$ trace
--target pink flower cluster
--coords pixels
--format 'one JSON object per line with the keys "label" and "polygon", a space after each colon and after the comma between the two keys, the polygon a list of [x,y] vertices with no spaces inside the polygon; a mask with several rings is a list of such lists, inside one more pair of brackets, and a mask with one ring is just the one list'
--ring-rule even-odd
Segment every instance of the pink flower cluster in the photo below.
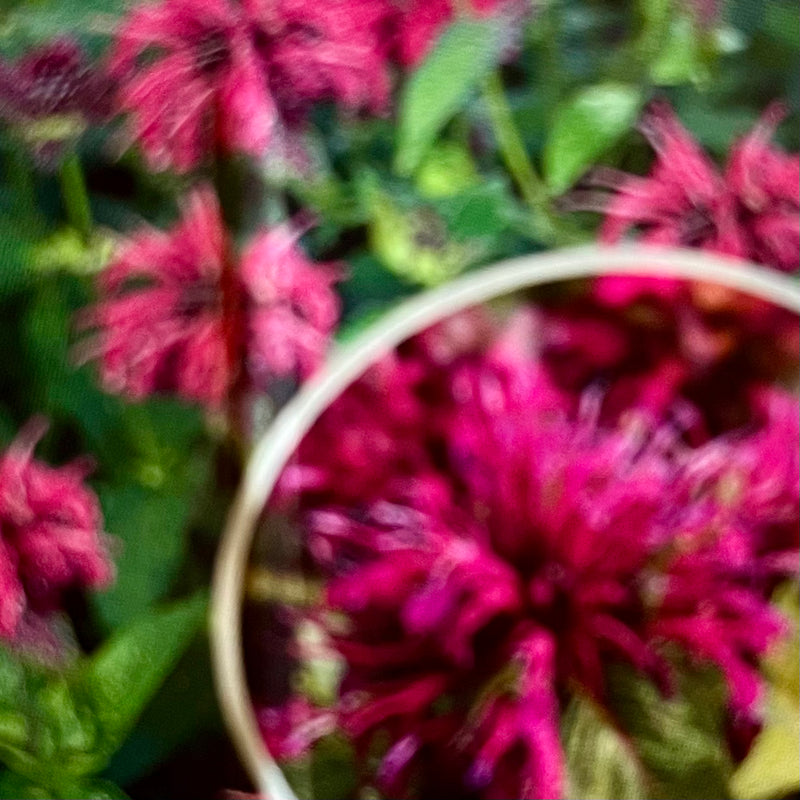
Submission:
{"label": "pink flower cluster", "polygon": [[[389,106],[391,60],[414,66],[425,56],[446,23],[454,17],[453,3],[447,0],[245,0],[161,0],[136,7],[119,28],[110,60],[110,73],[119,81],[118,106],[132,118],[132,132],[153,169],[191,170],[211,153],[236,151],[260,156],[286,125],[296,125],[314,102],[333,101],[348,109],[383,113]],[[474,11],[484,16],[508,5],[519,6],[517,0],[474,0]]]}
{"label": "pink flower cluster", "polygon": [[132,115],[135,135],[153,169],[190,170],[213,150],[262,154],[284,119],[303,112],[310,102],[329,98],[351,108],[382,109],[388,99],[388,78],[381,40],[382,1],[366,0],[313,3],[302,0],[280,0],[276,2],[217,0],[165,0],[136,7],[119,30],[110,63],[111,72],[121,81],[120,107]]}
{"label": "pink flower cluster", "polygon": [[[800,339],[796,317],[774,306],[710,284],[657,278],[609,276],[596,280],[589,298],[571,298],[561,307],[553,305],[545,311],[542,329],[544,356],[558,377],[559,385],[580,391],[598,378],[613,383],[607,409],[616,411],[635,401],[661,415],[679,395],[689,399],[703,411],[702,426],[718,432],[737,424],[751,412],[748,381],[755,374],[766,380],[783,379],[796,360]],[[601,241],[614,244],[630,233],[645,243],[703,249],[758,262],[785,272],[800,271],[800,158],[776,148],[769,142],[784,113],[778,105],[770,105],[752,131],[733,147],[724,170],[720,171],[664,103],[654,104],[645,114],[640,126],[657,153],[650,175],[641,177],[599,167],[586,178],[589,190],[578,190],[566,199],[569,206],[600,211],[606,215],[600,230]]]}
{"label": "pink flower cluster", "polygon": [[32,422],[0,457],[0,639],[14,640],[25,622],[58,609],[63,592],[72,586],[99,588],[111,583],[113,571],[103,540],[101,511],[96,496],[84,485],[85,465],[75,464],[54,468],[32,459],[33,448],[44,431],[42,423]]}
{"label": "pink flower cluster", "polygon": [[[525,343],[531,317],[523,313],[486,350],[434,331],[412,342],[380,364],[330,407],[284,475],[278,502],[295,499],[311,556],[325,580],[325,600],[317,619],[332,611],[348,620],[331,624],[330,639],[345,665],[337,711],[339,725],[362,755],[388,740],[373,780],[390,796],[414,795],[562,798],[565,768],[558,723],[566,700],[576,686],[602,704],[606,701],[606,665],[622,661],[669,692],[676,667],[669,654],[677,646],[692,662],[718,666],[727,683],[731,710],[736,719],[758,720],[762,681],[754,664],[785,628],[766,600],[777,579],[797,573],[800,517],[797,399],[778,390],[759,390],[761,425],[691,448],[681,442],[682,431],[635,407],[614,427],[600,423],[601,394],[587,392],[578,407],[555,387]],[[270,711],[269,743],[285,756],[274,711]],[[303,706],[304,729],[316,729],[313,709]]]}
{"label": "pink flower cluster", "polygon": [[[589,203],[607,215],[601,231],[601,240],[613,244],[631,230],[640,230],[639,240],[651,244],[694,247],[755,261],[789,273],[800,271],[800,155],[784,153],[769,142],[785,112],[777,103],[769,107],[753,130],[734,146],[722,174],[682,126],[668,105],[656,102],[646,113],[639,126],[657,153],[655,163],[649,176],[639,177],[604,168],[594,171],[588,182],[614,191],[606,198],[589,196]],[[661,280],[608,278],[598,283],[599,296],[606,302],[621,307],[649,291],[659,297],[677,299],[684,284]]]}
{"label": "pink flower cluster", "polygon": [[84,346],[84,358],[99,358],[102,379],[107,389],[137,399],[158,392],[174,393],[219,409],[236,390],[256,386],[263,390],[274,376],[306,377],[321,361],[338,318],[338,299],[331,285],[342,275],[337,265],[312,265],[297,245],[298,234],[288,226],[258,232],[238,256],[229,242],[214,193],[203,187],[189,195],[180,222],[170,231],[145,230],[130,238],[99,277],[102,300],[84,312],[80,324],[97,332]]}

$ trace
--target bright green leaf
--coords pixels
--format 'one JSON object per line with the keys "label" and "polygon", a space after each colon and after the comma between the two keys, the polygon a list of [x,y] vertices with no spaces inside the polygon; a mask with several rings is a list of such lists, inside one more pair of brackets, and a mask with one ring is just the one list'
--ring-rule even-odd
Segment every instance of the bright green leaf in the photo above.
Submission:
{"label": "bright green leaf", "polygon": [[395,167],[399,174],[410,175],[418,166],[444,126],[464,105],[474,89],[496,64],[506,41],[506,32],[503,26],[495,20],[463,20],[453,23],[440,38],[432,51],[404,87],[399,104],[399,115]]}
{"label": "bright green leaf", "polygon": [[800,705],[800,634],[797,584],[788,583],[779,588],[772,600],[793,623],[793,635],[782,641],[766,660],[763,666],[768,682],[764,728],[758,736],[749,754],[734,774],[731,785],[735,797],[741,800],[757,800],[761,798],[785,796],[800,790],[800,717],[797,710]]}
{"label": "bright green leaf", "polygon": [[642,100],[640,88],[622,83],[607,82],[582,89],[562,104],[558,108],[544,148],[544,175],[549,187],[554,194],[560,194],[570,187],[596,160],[629,131],[637,118]]}
{"label": "bright green leaf", "polygon": [[570,702],[562,720],[562,740],[566,756],[568,780],[568,797],[572,800],[604,800],[609,797],[618,800],[637,800],[648,797],[646,775],[631,744],[617,731],[612,723],[588,697],[576,695]]}
{"label": "bright green leaf", "polygon": [[102,270],[109,260],[113,247],[113,242],[111,238],[100,233],[95,234],[88,244],[74,228],[65,227],[55,232],[36,245],[32,254],[32,268],[43,272],[63,270],[79,275],[87,275],[94,274]]}
{"label": "bright green leaf", "polygon": [[99,732],[98,768],[102,768],[110,757],[118,748],[158,688],[172,669],[196,633],[205,618],[206,600],[204,596],[196,596],[156,611],[151,611],[140,620],[115,634],[83,667],[78,684],[92,709]]}
{"label": "bright green leaf", "polygon": [[667,86],[701,82],[708,78],[708,67],[704,60],[704,49],[700,32],[691,12],[676,13],[672,16],[658,51],[650,65],[650,77],[656,85]]}

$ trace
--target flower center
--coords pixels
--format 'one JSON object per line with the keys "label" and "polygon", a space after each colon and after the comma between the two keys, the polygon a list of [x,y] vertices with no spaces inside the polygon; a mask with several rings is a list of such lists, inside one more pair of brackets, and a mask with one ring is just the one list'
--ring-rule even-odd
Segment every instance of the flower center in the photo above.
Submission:
{"label": "flower center", "polygon": [[714,222],[708,209],[704,206],[694,206],[690,212],[681,220],[680,231],[680,240],[682,245],[689,247],[701,247],[711,236],[714,232],[715,228]]}
{"label": "flower center", "polygon": [[194,317],[204,312],[215,311],[221,307],[221,299],[218,285],[211,281],[199,281],[184,288],[176,305],[176,312],[180,315],[186,317]]}
{"label": "flower center", "polygon": [[198,36],[194,46],[195,62],[199,71],[204,74],[211,75],[219,71],[228,62],[230,55],[230,48],[228,38],[221,29],[209,29]]}
{"label": "flower center", "polygon": [[574,585],[574,578],[570,571],[557,562],[551,561],[545,565],[533,575],[528,584],[528,595],[534,613],[539,622],[552,630],[563,628],[571,614]]}

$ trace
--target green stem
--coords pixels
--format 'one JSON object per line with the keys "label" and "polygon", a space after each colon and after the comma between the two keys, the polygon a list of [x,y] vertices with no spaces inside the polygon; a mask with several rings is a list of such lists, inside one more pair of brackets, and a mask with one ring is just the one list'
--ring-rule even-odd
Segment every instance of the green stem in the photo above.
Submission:
{"label": "green stem", "polygon": [[80,161],[75,152],[70,152],[64,159],[60,166],[59,175],[63,204],[70,223],[81,235],[87,242],[91,235],[93,224],[88,194]]}
{"label": "green stem", "polygon": [[488,109],[493,130],[503,160],[517,185],[524,200],[531,210],[532,229],[538,239],[549,246],[564,246],[581,242],[585,237],[568,223],[564,224],[555,218],[551,208],[548,189],[529,159],[521,136],[514,121],[499,73],[495,72],[488,78],[483,91],[483,97]]}
{"label": "green stem", "polygon": [[483,93],[502,158],[517,184],[524,199],[535,213],[546,213],[548,204],[548,194],[546,188],[529,159],[506,98],[500,75],[494,72],[487,80]]}
{"label": "green stem", "polygon": [[539,79],[541,90],[545,92],[547,97],[547,107],[551,110],[563,97],[563,80],[564,72],[561,61],[560,42],[561,33],[560,28],[562,10],[558,8],[558,0],[550,0],[543,11],[539,24],[539,36],[541,59],[541,69]]}

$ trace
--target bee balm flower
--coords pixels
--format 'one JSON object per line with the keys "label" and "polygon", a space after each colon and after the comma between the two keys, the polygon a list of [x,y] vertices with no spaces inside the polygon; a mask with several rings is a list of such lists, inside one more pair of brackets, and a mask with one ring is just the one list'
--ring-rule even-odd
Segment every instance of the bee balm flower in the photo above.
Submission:
{"label": "bee balm flower", "polygon": [[33,459],[32,452],[37,441],[44,434],[44,425],[35,421],[27,427],[0,457],[0,638],[13,640],[25,616],[29,614],[45,614],[59,608],[62,593],[68,588],[76,586],[100,588],[110,583],[113,577],[113,568],[104,547],[101,512],[96,495],[84,485],[85,466],[77,464],[54,468]]}
{"label": "bee balm flower", "polygon": [[84,358],[99,358],[102,381],[109,390],[137,399],[160,392],[172,393],[220,409],[235,388],[262,387],[272,376],[307,376],[321,361],[338,317],[338,299],[330,286],[339,276],[338,268],[310,263],[297,246],[297,236],[284,227],[258,233],[239,258],[224,228],[215,196],[207,187],[190,194],[179,223],[169,232],[146,230],[132,236],[98,278],[103,296],[98,304],[83,313],[81,326],[96,329],[96,335],[84,345]]}
{"label": "bee balm flower", "polygon": [[212,150],[240,151],[259,156],[267,146],[277,119],[277,111],[253,47],[245,17],[238,4],[229,0],[164,0],[156,3],[146,3],[133,10],[118,31],[110,62],[110,70],[121,82],[118,99],[121,109],[131,115],[134,133],[152,169],[162,170],[171,167],[180,172],[196,167]]}
{"label": "bee balm flower", "polygon": [[[407,460],[408,443],[399,441],[395,464],[401,473],[416,469],[423,485],[435,470],[443,487],[433,503],[409,488],[414,481],[361,483],[362,497],[332,491],[302,496],[300,518],[305,524],[308,550],[325,580],[325,600],[315,619],[331,614],[330,639],[344,665],[336,710],[341,728],[363,755],[385,741],[374,777],[381,791],[397,796],[439,796],[559,798],[564,794],[564,765],[559,723],[566,699],[577,686],[602,706],[608,699],[607,665],[621,662],[666,691],[679,664],[671,656],[676,647],[695,662],[715,665],[726,682],[731,710],[737,718],[757,719],[762,683],[755,663],[783,629],[781,618],[769,606],[765,581],[754,579],[754,562],[767,560],[763,538],[777,508],[797,521],[798,509],[772,497],[769,479],[746,457],[740,477],[754,488],[733,493],[719,465],[734,463],[738,447],[755,448],[772,438],[716,440],[694,450],[680,443],[680,432],[655,424],[647,413],[633,409],[619,427],[600,426],[597,395],[588,394],[578,415],[554,389],[533,359],[500,346],[438,364],[422,359],[417,400],[425,409],[417,436],[429,459]],[[387,392],[384,411],[377,396],[370,413],[383,420],[394,402]],[[792,469],[778,462],[771,480],[781,482]],[[325,426],[333,426],[338,404],[332,405]],[[323,462],[328,449],[309,454]]]}

